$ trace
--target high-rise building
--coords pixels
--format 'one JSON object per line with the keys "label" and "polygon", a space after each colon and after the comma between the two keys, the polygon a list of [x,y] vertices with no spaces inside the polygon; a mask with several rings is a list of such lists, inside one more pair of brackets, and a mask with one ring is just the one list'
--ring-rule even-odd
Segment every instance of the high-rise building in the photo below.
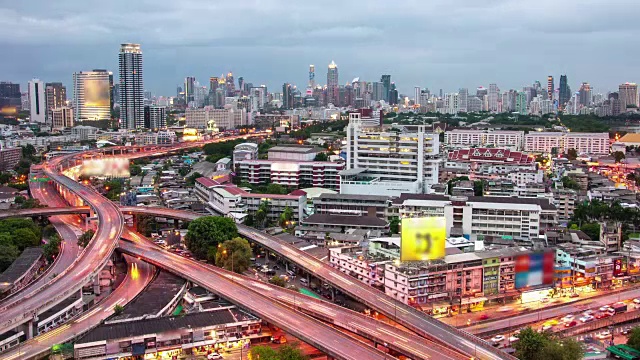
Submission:
{"label": "high-rise building", "polygon": [[571,92],[566,75],[561,75],[560,77],[559,90],[559,106],[562,110],[566,104],[570,99],[571,95]]}
{"label": "high-rise building", "polygon": [[554,84],[554,80],[553,76],[549,75],[547,81],[547,95],[549,100],[553,100],[554,92],[555,91]]}
{"label": "high-rise building", "polygon": [[20,84],[17,84],[9,82],[0,82],[0,113],[12,113],[18,111],[22,109],[21,97]]}
{"label": "high-rise building", "polygon": [[49,117],[53,129],[60,129],[69,128],[73,127],[73,119],[74,117],[72,108],[64,106],[65,107],[58,107],[50,110]]}
{"label": "high-rise building", "polygon": [[327,103],[331,103],[337,106],[339,99],[339,86],[338,67],[333,60],[328,66],[327,77]]}
{"label": "high-rise building", "polygon": [[45,123],[47,117],[46,112],[45,89],[44,83],[40,80],[35,78],[28,82],[28,90],[30,106],[30,121],[38,123]]}
{"label": "high-rise building", "polygon": [[50,111],[65,106],[66,106],[66,99],[67,101],[66,92],[66,87],[62,83],[58,82],[52,83],[46,83],[45,86],[46,110],[47,111],[48,121],[51,123],[52,120],[50,116]]}
{"label": "high-rise building", "polygon": [[126,43],[121,45],[119,57],[120,103],[120,112],[121,126],[130,129],[144,128],[144,98],[143,93],[144,89],[143,80],[143,65],[142,52],[139,44]]}
{"label": "high-rise building", "polygon": [[111,88],[113,80],[112,73],[105,70],[98,70],[80,72],[73,75],[74,93],[73,108],[74,106],[74,123],[85,121],[109,120],[111,115]]}
{"label": "high-rise building", "polygon": [[389,104],[392,105],[397,105],[398,103],[399,96],[395,83],[391,83],[390,87],[389,96],[388,94],[389,100]]}
{"label": "high-rise building", "polygon": [[527,115],[527,94],[524,92],[518,92],[516,98],[515,107],[515,111],[523,115]]}
{"label": "high-rise building", "polygon": [[592,91],[589,83],[585,82],[583,82],[580,87],[579,92],[579,99],[578,97],[579,104],[583,106],[583,107],[587,107],[591,105],[592,101]]}
{"label": "high-rise building", "polygon": [[235,96],[235,87],[234,78],[232,72],[229,72],[226,77],[226,83],[227,89],[226,95],[229,96]]}
{"label": "high-rise building", "polygon": [[483,99],[484,96],[488,94],[488,89],[483,87],[484,86],[479,86],[476,90],[476,97],[480,98],[478,99]]}
{"label": "high-rise building", "polygon": [[626,112],[628,108],[638,108],[638,88],[636,83],[625,83],[619,85],[618,99],[620,100],[620,109],[622,113]]}
{"label": "high-rise building", "polygon": [[312,65],[309,65],[309,77],[308,88],[313,90],[315,87],[315,67],[312,63]]}
{"label": "high-rise building", "polygon": [[382,83],[380,82],[373,82],[372,85],[372,99],[373,101],[377,101],[384,100],[384,87]]}
{"label": "high-rise building", "polygon": [[388,103],[391,103],[391,94],[390,96],[391,88],[391,75],[382,75],[381,78],[380,82],[382,83],[383,87],[383,100]]}
{"label": "high-rise building", "polygon": [[462,88],[460,89],[459,90],[459,97],[458,104],[459,102],[459,107],[458,111],[462,113],[467,113],[468,111],[468,97],[469,97],[467,88]]}
{"label": "high-rise building", "polygon": [[166,128],[166,108],[163,106],[159,106],[151,105],[149,106],[145,106],[144,108],[145,124],[145,128],[150,129],[157,129]]}
{"label": "high-rise building", "polygon": [[499,90],[497,84],[491,84],[489,85],[488,96],[488,105],[489,109],[487,109],[491,112],[498,112],[498,106]]}
{"label": "high-rise building", "polygon": [[187,105],[189,105],[189,103],[194,101],[195,85],[195,77],[187,77],[186,76],[184,84],[185,83],[184,89],[185,93],[185,97]]}
{"label": "high-rise building", "polygon": [[245,82],[243,77],[238,77],[238,89],[241,94],[239,95],[243,95],[244,88]]}
{"label": "high-rise building", "polygon": [[292,85],[288,83],[284,83],[283,86],[283,90],[282,95],[283,99],[283,103],[282,107],[285,109],[293,109],[294,98],[293,93]]}

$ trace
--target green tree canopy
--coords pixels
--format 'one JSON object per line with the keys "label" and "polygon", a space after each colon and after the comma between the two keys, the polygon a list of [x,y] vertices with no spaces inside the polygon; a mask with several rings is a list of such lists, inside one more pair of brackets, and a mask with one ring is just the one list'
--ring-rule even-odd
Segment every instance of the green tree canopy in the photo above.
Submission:
{"label": "green tree canopy", "polygon": [[185,179],[187,185],[191,186],[195,185],[196,178],[197,179],[204,176],[202,174],[198,172],[195,172],[189,176]]}
{"label": "green tree canopy", "polygon": [[251,348],[250,353],[252,359],[269,360],[307,360],[310,358],[305,355],[299,347],[297,343],[294,343],[290,345],[288,344],[275,349],[265,346],[255,346]]}
{"label": "green tree canopy", "polygon": [[28,247],[39,246],[40,244],[40,237],[35,234],[30,230],[26,228],[22,228],[14,231],[12,234],[14,238],[14,243],[20,251],[21,251]]}
{"label": "green tree canopy", "polygon": [[275,275],[277,276],[274,276],[269,279],[269,283],[270,283],[277,286],[284,287],[286,286],[286,282],[282,277]]}
{"label": "green tree canopy", "polygon": [[188,248],[194,255],[197,259],[204,259],[208,258],[209,251],[210,247],[216,248],[219,244],[232,239],[238,235],[237,227],[232,219],[224,217],[209,216],[205,216],[194,220],[189,224],[187,233],[185,237],[185,242]]}
{"label": "green tree canopy", "polygon": [[572,339],[566,339],[558,340],[552,333],[546,332],[539,333],[528,326],[520,332],[518,342],[514,343],[515,355],[519,360],[579,360],[583,358],[584,353],[582,344]]}
{"label": "green tree canopy", "polygon": [[0,272],[4,271],[16,260],[20,253],[18,249],[15,245],[9,244],[5,244],[0,242]]}
{"label": "green tree canopy", "polygon": [[131,177],[132,176],[136,176],[141,174],[142,173],[142,169],[141,166],[137,165],[131,165],[129,169]]}
{"label": "green tree canopy", "polygon": [[235,272],[238,273],[243,273],[249,268],[252,255],[252,250],[250,245],[246,239],[236,237],[222,243],[219,248],[216,255],[216,265]]}
{"label": "green tree canopy", "polygon": [[631,331],[630,333],[627,341],[627,345],[639,351],[640,351],[640,327],[634,327]]}
{"label": "green tree canopy", "polygon": [[58,255],[60,249],[61,239],[57,234],[53,234],[55,235],[49,237],[48,241],[43,247],[43,255],[47,260],[51,260],[56,256]]}
{"label": "green tree canopy", "polygon": [[328,155],[324,152],[320,152],[315,156],[314,161],[328,161]]}
{"label": "green tree canopy", "polygon": [[567,159],[570,160],[576,160],[578,156],[577,150],[573,148],[569,148],[567,152]]}
{"label": "green tree canopy", "polygon": [[80,236],[77,241],[78,245],[78,246],[83,247],[83,248],[87,246],[90,241],[93,237],[95,233],[95,231],[91,229],[89,229]]}
{"label": "green tree canopy", "polygon": [[613,158],[614,156],[615,163],[620,163],[624,158],[625,160],[625,155],[624,153],[620,151],[617,151],[613,153]]}
{"label": "green tree canopy", "polygon": [[280,216],[280,226],[284,229],[288,228],[291,224],[290,223],[293,218],[293,210],[288,206],[286,206]]}

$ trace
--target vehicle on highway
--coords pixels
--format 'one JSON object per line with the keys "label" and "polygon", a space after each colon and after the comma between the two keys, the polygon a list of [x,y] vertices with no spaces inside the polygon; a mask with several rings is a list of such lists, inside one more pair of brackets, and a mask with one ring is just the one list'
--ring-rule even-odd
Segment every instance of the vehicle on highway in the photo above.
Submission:
{"label": "vehicle on highway", "polygon": [[548,325],[554,326],[559,324],[559,321],[556,319],[551,319],[549,320],[548,320],[543,324]]}
{"label": "vehicle on highway", "polygon": [[608,311],[611,307],[609,305],[605,305],[601,307],[597,310],[604,312]]}
{"label": "vehicle on highway", "polygon": [[571,298],[574,298],[579,297],[579,294],[577,293],[572,293],[568,296]]}
{"label": "vehicle on highway", "polygon": [[305,286],[308,286],[309,283],[308,283],[307,279],[303,278],[301,278],[300,281],[301,284]]}
{"label": "vehicle on highway", "polygon": [[212,354],[208,354],[207,357],[208,360],[219,360],[223,359],[223,356],[221,354],[217,353],[210,353]]}
{"label": "vehicle on highway", "polygon": [[287,340],[285,336],[283,335],[279,335],[281,336],[276,336],[272,338],[272,343],[279,344],[283,344],[287,343]]}
{"label": "vehicle on highway", "polygon": [[478,319],[481,320],[485,320],[489,319],[489,316],[487,314],[484,314],[480,315]]}
{"label": "vehicle on highway", "polygon": [[634,328],[630,327],[626,327],[621,330],[621,334],[626,335],[628,335],[631,331]]}
{"label": "vehicle on highway", "polygon": [[596,335],[597,338],[601,340],[603,340],[611,337],[611,332],[609,330],[605,330]]}
{"label": "vehicle on highway", "polygon": [[576,320],[572,320],[570,321],[565,323],[565,327],[571,327],[577,325],[577,321]]}
{"label": "vehicle on highway", "polygon": [[296,275],[295,274],[292,270],[289,270],[288,269],[287,274],[292,277]]}
{"label": "vehicle on highway", "polygon": [[575,319],[575,315],[573,314],[569,314],[565,316],[564,316],[561,320],[566,323],[566,322],[570,322],[574,320]]}
{"label": "vehicle on highway", "polygon": [[[615,304],[610,308],[612,309],[614,314],[622,313],[626,312],[628,308],[626,304],[621,302]],[[611,311],[612,310],[608,311],[611,312]]]}
{"label": "vehicle on highway", "polygon": [[509,306],[503,306],[499,308],[495,311],[500,312],[507,312],[513,310],[513,307]]}
{"label": "vehicle on highway", "polygon": [[501,342],[505,340],[505,336],[503,335],[497,335],[493,337],[492,336],[491,341],[495,343],[497,342]]}
{"label": "vehicle on highway", "polygon": [[518,334],[514,335],[513,335],[509,337],[509,342],[513,343],[514,342],[518,341],[519,339],[520,338],[516,335]]}
{"label": "vehicle on highway", "polygon": [[583,323],[590,322],[588,321],[593,321],[594,319],[594,317],[590,315],[587,315],[582,317],[578,320],[581,321]]}
{"label": "vehicle on highway", "polygon": [[[588,310],[582,313],[584,314],[582,315],[587,316],[592,316],[596,313],[595,312],[594,310]],[[600,311],[605,311],[608,309],[604,309],[604,310],[601,308],[600,307]]]}
{"label": "vehicle on highway", "polygon": [[546,323],[540,328],[541,332],[547,331],[552,329],[553,327],[554,326],[550,324],[546,324]]}

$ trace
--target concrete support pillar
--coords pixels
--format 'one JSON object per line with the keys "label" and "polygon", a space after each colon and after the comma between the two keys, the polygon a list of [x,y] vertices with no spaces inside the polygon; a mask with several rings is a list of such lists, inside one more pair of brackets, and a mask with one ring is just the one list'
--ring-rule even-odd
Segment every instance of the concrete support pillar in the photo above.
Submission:
{"label": "concrete support pillar", "polygon": [[332,303],[333,302],[335,302],[335,290],[334,288],[330,288],[331,296]]}
{"label": "concrete support pillar", "polygon": [[179,221],[178,219],[174,219],[174,229],[179,229],[180,227]]}
{"label": "concrete support pillar", "polygon": [[135,214],[133,215],[132,216],[132,225],[133,229],[137,229],[138,218]]}
{"label": "concrete support pillar", "polygon": [[36,325],[34,320],[30,320],[25,324],[26,328],[25,335],[27,340],[33,338],[34,336],[34,329]]}

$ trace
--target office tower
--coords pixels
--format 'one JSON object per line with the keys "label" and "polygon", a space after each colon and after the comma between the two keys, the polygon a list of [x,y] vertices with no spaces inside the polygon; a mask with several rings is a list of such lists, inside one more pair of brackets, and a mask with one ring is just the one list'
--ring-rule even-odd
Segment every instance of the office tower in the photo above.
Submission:
{"label": "office tower", "polygon": [[638,108],[638,88],[636,83],[625,83],[620,85],[619,86],[618,97],[620,101],[620,109],[622,113],[626,112],[628,108]]}
{"label": "office tower", "polygon": [[338,67],[333,60],[328,66],[327,77],[327,104],[331,103],[337,106],[338,102],[339,92],[339,88]]}
{"label": "office tower", "polygon": [[488,96],[488,103],[489,109],[487,109],[491,112],[498,112],[498,102],[499,90],[497,86],[497,84],[491,84],[489,85]]}
{"label": "office tower", "polygon": [[194,101],[195,81],[195,77],[186,77],[184,83],[185,98],[187,105],[192,102]]}
{"label": "office tower", "polygon": [[399,96],[398,92],[396,88],[395,83],[391,83],[390,86],[389,95],[388,93],[389,100],[389,104],[392,105],[397,105]]}
{"label": "office tower", "polygon": [[460,88],[459,91],[459,97],[458,104],[459,102],[458,111],[462,113],[467,113],[468,111],[468,97],[469,97],[467,88]]}
{"label": "office tower", "polygon": [[73,127],[73,121],[74,117],[73,113],[73,109],[69,107],[64,106],[62,107],[58,107],[50,110],[48,116],[51,122],[52,129],[60,129],[69,128]]}
{"label": "office tower", "polygon": [[583,82],[580,87],[578,94],[579,94],[578,98],[579,104],[585,107],[590,106],[592,101],[591,96],[592,98],[592,93],[591,88],[589,83],[585,82]]}
{"label": "office tower", "polygon": [[373,82],[372,85],[372,99],[373,101],[377,101],[384,100],[384,87],[382,83],[380,82]]}
{"label": "office tower", "polygon": [[50,116],[50,112],[55,109],[66,106],[66,87],[62,83],[58,82],[52,83],[46,83],[45,86],[46,110],[47,118],[50,124],[52,120]]}
{"label": "office tower", "polygon": [[[105,70],[94,70],[74,73],[73,77],[74,97],[73,103],[74,111],[74,123],[85,121],[109,120],[111,116],[111,99],[112,73]],[[121,109],[121,118],[122,116],[122,107]]]}
{"label": "office tower", "polygon": [[553,97],[555,89],[554,86],[554,80],[553,76],[549,75],[547,81],[547,97],[548,99],[553,101]]}
{"label": "office tower", "polygon": [[443,90],[441,87],[439,90],[439,98],[443,98]]}
{"label": "office tower", "polygon": [[391,99],[390,95],[391,89],[391,75],[382,75],[381,78],[380,82],[382,83],[383,87],[383,100],[388,103],[391,103]]}
{"label": "office tower", "polygon": [[149,105],[144,107],[144,110],[145,128],[150,129],[157,129],[166,128],[166,107],[162,106]]}
{"label": "office tower", "polygon": [[226,89],[221,87],[220,87],[216,90],[215,94],[214,103],[213,105],[217,108],[221,108],[224,107],[225,100],[226,94]]}
{"label": "office tower", "polygon": [[420,99],[420,94],[421,90],[420,87],[416,86],[415,88],[414,86],[414,105],[419,105]]}
{"label": "office tower", "polygon": [[12,113],[21,110],[22,108],[20,85],[21,84],[17,84],[9,82],[0,82],[0,113]]}
{"label": "office tower", "polygon": [[139,44],[134,44],[126,43],[121,45],[119,56],[120,98],[120,112],[121,126],[130,129],[144,128],[144,102],[143,93],[144,89],[143,82],[143,62],[141,49]]}
{"label": "office tower", "polygon": [[30,121],[38,123],[45,123],[47,118],[46,111],[45,90],[44,83],[40,80],[35,78],[28,82],[28,90],[30,106]]}
{"label": "office tower", "polygon": [[282,107],[285,109],[293,109],[294,98],[293,94],[293,90],[291,84],[287,83],[283,83],[282,98],[282,103],[283,103]]}
{"label": "office tower", "polygon": [[459,106],[459,94],[457,93],[449,93],[444,95],[444,107],[445,113],[454,115],[458,112]]}
{"label": "office tower", "polygon": [[232,72],[229,72],[226,77],[227,95],[228,96],[234,96],[235,94],[235,87],[234,78]]}
{"label": "office tower", "polygon": [[309,77],[308,88],[313,89],[315,88],[315,66],[313,65],[309,65]]}
{"label": "office tower", "polygon": [[242,77],[238,77],[238,90],[241,94],[241,96],[244,89],[244,83],[245,85],[244,78]]}
{"label": "office tower", "polygon": [[570,99],[571,95],[571,92],[566,75],[561,75],[560,77],[559,90],[559,104],[558,104],[560,109],[563,109],[566,104]]}
{"label": "office tower", "polygon": [[527,94],[524,92],[518,92],[516,97],[515,110],[516,112],[520,114],[525,115],[527,114]]}
{"label": "office tower", "polygon": [[476,90],[476,97],[480,98],[478,99],[483,99],[485,95],[489,94],[488,93],[488,90],[482,86],[479,86]]}
{"label": "office tower", "polygon": [[210,82],[209,91],[215,93],[219,86],[219,78],[217,77],[210,77]]}

